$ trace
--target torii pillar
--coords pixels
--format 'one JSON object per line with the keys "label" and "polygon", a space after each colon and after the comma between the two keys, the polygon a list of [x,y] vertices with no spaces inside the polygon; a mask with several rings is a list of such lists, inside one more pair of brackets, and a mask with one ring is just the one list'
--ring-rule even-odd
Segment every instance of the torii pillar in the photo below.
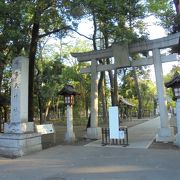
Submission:
{"label": "torii pillar", "polygon": [[91,127],[87,128],[87,138],[92,139],[100,139],[101,137],[101,129],[102,128],[98,127],[98,79],[97,64],[97,60],[92,60],[91,63],[91,115],[90,126]]}
{"label": "torii pillar", "polygon": [[163,142],[173,142],[175,137],[174,136],[174,132],[173,127],[170,127],[168,116],[167,108],[166,105],[166,101],[167,103],[166,97],[164,85],[163,74],[162,65],[160,57],[160,49],[156,48],[154,49],[153,50],[153,58],[155,71],[156,83],[158,97],[158,101],[160,110],[160,127],[156,136],[156,141]]}

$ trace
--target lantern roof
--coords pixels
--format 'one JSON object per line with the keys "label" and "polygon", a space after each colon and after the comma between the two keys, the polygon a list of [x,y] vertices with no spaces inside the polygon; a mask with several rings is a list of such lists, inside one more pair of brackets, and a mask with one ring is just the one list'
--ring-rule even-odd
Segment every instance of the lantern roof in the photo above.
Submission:
{"label": "lantern roof", "polygon": [[173,79],[168,82],[165,83],[165,86],[168,87],[166,88],[173,87],[179,84],[180,86],[180,74],[177,72],[176,72],[173,78]]}
{"label": "lantern roof", "polygon": [[74,88],[72,85],[65,85],[58,94],[59,95],[79,95],[79,94]]}

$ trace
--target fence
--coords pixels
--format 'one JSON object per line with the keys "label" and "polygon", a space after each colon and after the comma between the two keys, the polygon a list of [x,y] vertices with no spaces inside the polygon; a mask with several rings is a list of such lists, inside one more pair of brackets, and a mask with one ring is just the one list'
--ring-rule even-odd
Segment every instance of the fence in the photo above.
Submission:
{"label": "fence", "polygon": [[110,145],[108,144],[113,145],[120,145],[127,146],[128,144],[128,128],[124,126],[122,127],[121,128],[120,126],[119,131],[124,131],[124,135],[125,135],[123,139],[110,139],[110,133],[109,128],[102,128],[102,145]]}

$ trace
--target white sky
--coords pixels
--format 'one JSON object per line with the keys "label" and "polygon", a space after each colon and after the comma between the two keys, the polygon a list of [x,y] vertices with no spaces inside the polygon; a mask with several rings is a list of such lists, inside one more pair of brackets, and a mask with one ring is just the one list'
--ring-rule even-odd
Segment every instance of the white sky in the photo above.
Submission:
{"label": "white sky", "polygon": [[[152,40],[153,39],[161,38],[167,36],[167,34],[163,28],[162,27],[155,24],[156,19],[153,17],[149,17],[145,22],[149,23],[148,24],[149,38],[150,39]],[[163,63],[163,74],[165,75],[169,73],[172,68],[173,65],[178,65],[178,62],[176,61],[173,62]],[[154,68],[152,64],[151,69],[151,78],[154,82],[155,81],[155,77]]]}

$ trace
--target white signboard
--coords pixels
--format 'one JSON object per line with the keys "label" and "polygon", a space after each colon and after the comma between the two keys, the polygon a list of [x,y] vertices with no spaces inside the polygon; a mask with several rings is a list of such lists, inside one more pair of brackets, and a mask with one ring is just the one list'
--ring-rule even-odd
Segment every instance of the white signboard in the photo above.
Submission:
{"label": "white signboard", "polygon": [[125,138],[125,134],[124,131],[119,131],[119,139],[124,139]]}
{"label": "white signboard", "polygon": [[55,133],[54,127],[53,124],[45,124],[41,125],[36,125],[36,131],[41,134],[48,134]]}
{"label": "white signboard", "polygon": [[109,123],[110,135],[110,139],[119,139],[119,117],[118,119],[119,115],[118,110],[118,106],[112,106],[114,107],[110,107],[109,110]]}

